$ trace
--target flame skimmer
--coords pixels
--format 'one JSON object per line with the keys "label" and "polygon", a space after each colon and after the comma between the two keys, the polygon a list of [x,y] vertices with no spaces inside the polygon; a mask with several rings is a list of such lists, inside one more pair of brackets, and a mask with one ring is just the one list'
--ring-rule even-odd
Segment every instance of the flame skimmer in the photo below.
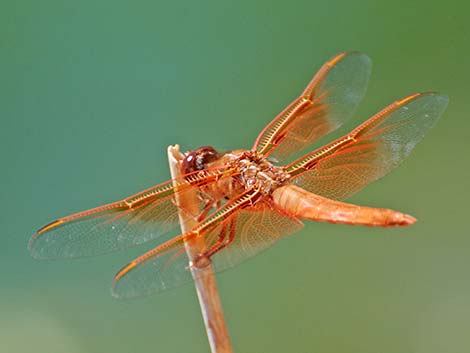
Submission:
{"label": "flame skimmer", "polygon": [[[416,221],[413,217],[393,210],[352,205],[341,201],[389,172],[408,156],[415,145],[442,114],[447,105],[447,97],[433,92],[413,94],[393,103],[363,123],[346,135],[283,166],[277,165],[338,127],[352,115],[365,92],[371,69],[370,59],[366,55],[356,52],[344,52],[334,57],[322,66],[299,97],[270,122],[260,134],[250,150],[237,150],[222,154],[208,146],[186,153],[181,164],[183,175],[116,202],[61,218],[39,229],[30,241],[29,248],[34,258],[70,258],[97,255],[127,248],[158,238],[178,226],[178,212],[190,212],[178,206],[175,200],[177,194],[192,191],[196,193],[201,213],[188,215],[197,219],[198,225],[186,233],[167,240],[122,268],[115,276],[113,283],[113,295],[120,297],[131,297],[167,289],[191,280],[190,266],[204,266],[209,258],[217,271],[227,269],[267,248],[280,239],[292,234],[303,226],[302,219],[382,227],[411,225]],[[205,238],[206,250],[197,256],[195,261],[189,261],[184,250],[185,243],[201,237]]]}

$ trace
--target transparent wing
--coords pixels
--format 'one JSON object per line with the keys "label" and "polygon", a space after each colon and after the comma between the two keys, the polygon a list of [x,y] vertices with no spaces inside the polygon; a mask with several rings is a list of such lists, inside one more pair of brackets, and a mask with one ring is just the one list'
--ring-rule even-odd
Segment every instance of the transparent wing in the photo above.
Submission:
{"label": "transparent wing", "polygon": [[360,190],[368,184],[382,177],[402,162],[411,152],[414,147],[422,138],[428,129],[432,127],[445,110],[448,100],[445,96],[430,92],[414,94],[392,104],[362,124],[347,135],[295,161],[286,167],[288,172],[292,174],[292,183],[316,194],[339,200],[344,199]]}
{"label": "transparent wing", "polygon": [[258,137],[252,148],[266,156],[270,156],[277,161],[281,161],[309,146],[323,136],[336,129],[345,121],[352,116],[358,104],[365,94],[371,70],[371,61],[366,55],[356,52],[344,52],[334,57],[324,65],[313,78],[301,95],[296,99],[272,121],[265,128]]}
{"label": "transparent wing", "polygon": [[[209,169],[185,175],[175,181],[171,180],[119,201],[61,218],[41,228],[30,240],[29,247],[33,257],[40,259],[69,258],[98,255],[115,251],[140,244],[154,239],[176,227],[178,223],[178,208],[175,201],[175,193],[195,188],[201,200],[209,197],[202,192],[200,187],[232,175],[228,170],[218,169]],[[199,215],[188,215],[194,217]]]}
{"label": "transparent wing", "polygon": [[[257,202],[252,206],[237,210],[224,219],[217,222],[204,233],[200,234],[194,233],[186,234],[170,240],[133,261],[122,269],[115,277],[113,284],[113,293],[116,297],[123,298],[141,296],[179,286],[192,280],[192,276],[188,257],[185,250],[186,243],[199,241],[198,237],[204,237],[206,249],[217,247],[223,241],[224,247],[210,257],[215,271],[219,272],[232,267],[264,250],[273,244],[279,239],[293,233],[303,226],[301,222],[284,214],[276,209],[269,200],[265,199]],[[195,276],[201,276],[204,272],[195,271]]]}

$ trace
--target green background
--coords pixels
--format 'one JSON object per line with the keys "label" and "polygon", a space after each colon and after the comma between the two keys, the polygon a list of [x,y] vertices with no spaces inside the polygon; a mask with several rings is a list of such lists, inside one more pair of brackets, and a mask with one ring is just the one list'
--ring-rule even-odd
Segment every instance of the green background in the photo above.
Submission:
{"label": "green background", "polygon": [[392,101],[415,91],[435,90],[448,94],[451,102],[445,114],[401,168],[352,198],[352,202],[410,212],[420,220],[415,226],[404,229],[383,229],[309,223],[302,231],[263,254],[218,277],[221,295],[235,352],[409,353],[470,352],[470,235],[468,231],[470,126],[468,4],[463,1],[267,1],[91,1],[2,1],[0,5],[0,148],[1,154],[0,197],[0,352],[89,352],[205,352],[209,350],[193,286],[189,285],[157,296],[121,302],[108,295],[111,276],[130,259],[147,250],[149,246],[107,256],[71,261],[38,262],[30,258],[26,243],[35,230],[54,218],[121,198],[169,178],[165,147],[179,142],[184,150],[207,144],[223,149],[248,148],[264,125],[301,91],[322,63],[339,51],[354,49],[368,53],[374,64],[368,92],[354,119],[340,132],[345,132]]}

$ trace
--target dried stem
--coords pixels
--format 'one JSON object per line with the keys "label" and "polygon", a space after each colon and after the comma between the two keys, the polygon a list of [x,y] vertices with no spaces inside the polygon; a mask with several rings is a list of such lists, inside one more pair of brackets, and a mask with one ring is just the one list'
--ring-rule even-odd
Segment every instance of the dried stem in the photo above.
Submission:
{"label": "dried stem", "polygon": [[[210,264],[202,268],[198,268],[190,267],[194,281],[208,338],[212,353],[231,353],[232,351],[229,336],[217,287],[213,266]],[[179,206],[189,212],[180,212],[179,216],[182,233],[186,232],[197,225],[197,220],[187,215],[199,213],[198,202],[196,193],[192,189],[178,194],[176,201]],[[181,175],[180,163],[182,159],[182,155],[179,150],[179,145],[168,146],[168,157],[172,179]],[[203,237],[199,237],[186,243],[186,251],[191,261],[205,249],[205,242]]]}

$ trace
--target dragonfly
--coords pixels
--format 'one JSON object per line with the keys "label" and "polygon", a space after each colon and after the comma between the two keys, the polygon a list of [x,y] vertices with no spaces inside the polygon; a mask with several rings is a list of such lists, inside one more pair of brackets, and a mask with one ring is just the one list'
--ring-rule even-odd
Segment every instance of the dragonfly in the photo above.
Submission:
{"label": "dragonfly", "polygon": [[[210,146],[203,146],[185,153],[180,164],[181,175],[119,201],[60,218],[39,229],[30,240],[29,248],[34,258],[41,259],[74,258],[98,255],[120,250],[158,239],[158,245],[126,265],[114,276],[112,288],[113,295],[120,298],[140,296],[175,287],[192,280],[191,269],[203,267],[210,263],[216,272],[228,269],[257,254],[302,228],[304,220],[381,227],[406,226],[415,223],[416,219],[410,215],[389,209],[366,207],[343,202],[350,196],[388,173],[402,162],[443,113],[448,103],[447,96],[434,92],[415,93],[397,100],[343,136],[300,157],[294,157],[322,137],[338,128],[351,117],[366,91],[371,70],[371,61],[365,54],[357,52],[342,52],[327,61],[314,76],[302,93],[269,123],[261,132],[250,149],[234,150],[222,153]],[[178,217],[181,213],[197,222],[195,227],[177,236],[168,236],[169,232],[180,225]],[[186,243],[204,239],[205,247],[190,260],[185,250]],[[187,192],[193,192],[198,212],[178,204],[177,198]]]}

